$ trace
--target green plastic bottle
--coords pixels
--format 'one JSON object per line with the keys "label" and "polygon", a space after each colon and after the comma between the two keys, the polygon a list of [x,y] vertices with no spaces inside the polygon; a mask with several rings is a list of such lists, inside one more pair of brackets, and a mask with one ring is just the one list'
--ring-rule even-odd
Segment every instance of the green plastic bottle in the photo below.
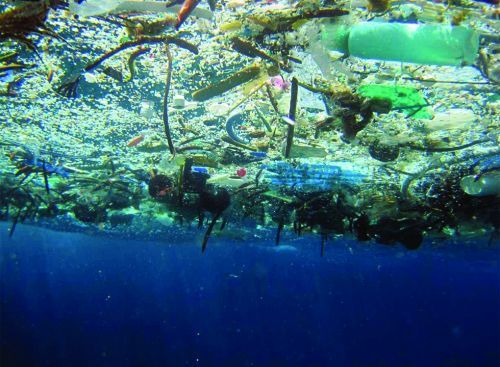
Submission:
{"label": "green plastic bottle", "polygon": [[490,172],[483,175],[477,180],[474,175],[466,176],[461,179],[460,184],[462,189],[466,194],[474,196],[500,195],[500,173],[496,172]]}
{"label": "green plastic bottle", "polygon": [[478,54],[479,48],[479,35],[472,29],[460,26],[373,22],[363,22],[349,26],[331,24],[323,26],[321,40],[325,47],[332,50],[340,51],[359,58],[436,65],[462,66],[473,64]]}

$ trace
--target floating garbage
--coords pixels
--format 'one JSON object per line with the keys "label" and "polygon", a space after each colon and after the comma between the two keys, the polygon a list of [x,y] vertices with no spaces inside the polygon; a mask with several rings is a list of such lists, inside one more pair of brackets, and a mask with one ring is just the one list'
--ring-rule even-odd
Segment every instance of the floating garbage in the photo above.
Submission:
{"label": "floating garbage", "polygon": [[[70,5],[69,8],[72,13],[82,16],[95,16],[107,14],[133,13],[148,12],[161,12],[178,13],[181,8],[181,5],[166,6],[165,2],[151,1],[135,1],[113,0],[88,0],[82,3],[70,1]],[[211,11],[207,9],[197,8],[192,11],[192,15],[202,18],[211,19],[213,15]]]}
{"label": "floating garbage", "polygon": [[348,162],[333,162],[313,164],[302,163],[294,165],[285,161],[280,161],[260,166],[269,173],[267,173],[264,181],[269,181],[270,185],[292,188],[298,190],[309,191],[321,191],[330,190],[342,184],[349,185],[361,185],[367,177],[368,170],[363,170]]}
{"label": "floating garbage", "polygon": [[464,192],[469,195],[476,196],[500,195],[500,172],[496,172],[486,173],[477,179],[474,175],[465,176],[461,179],[460,184],[461,187]]}
{"label": "floating garbage", "polygon": [[192,93],[192,98],[196,101],[204,101],[222,94],[240,85],[250,81],[258,77],[261,72],[261,68],[257,65],[253,65],[240,70],[229,77],[206,87],[198,90]]}
{"label": "floating garbage", "polygon": [[396,85],[368,84],[359,87],[357,91],[361,96],[372,99],[389,100],[391,101],[391,110],[398,110],[414,118],[427,119],[431,118],[431,114],[427,110],[428,103],[419,90],[413,87]]}
{"label": "floating garbage", "polygon": [[174,108],[178,108],[181,109],[185,107],[186,103],[185,99],[183,95],[175,95],[172,102]]}
{"label": "floating garbage", "polygon": [[212,173],[210,169],[208,167],[198,166],[192,166],[191,168],[191,172],[193,172],[205,174],[210,176],[211,172]]}
{"label": "floating garbage", "polygon": [[362,22],[349,27],[330,24],[324,26],[321,38],[324,45],[330,49],[343,52],[349,55],[367,59],[406,62],[423,64],[461,66],[474,64],[479,52],[479,36],[477,32],[470,28],[458,26],[427,24],[421,24],[374,22]]}
{"label": "floating garbage", "polygon": [[[374,1],[349,3],[320,1],[177,0],[173,1],[74,0],[68,1],[16,1],[0,9],[0,110],[2,134],[0,141],[0,216],[13,222],[12,235],[16,221],[38,223],[64,217],[101,231],[123,220],[132,224],[123,231],[154,237],[158,218],[170,226],[208,225],[203,247],[216,223],[247,230],[246,221],[252,222],[251,234],[269,230],[269,224],[277,224],[278,232],[292,230],[299,234],[306,230],[320,234],[323,246],[328,236],[351,233],[361,241],[372,240],[391,245],[398,242],[416,249],[424,237],[449,238],[449,233],[460,233],[472,223],[481,229],[477,234],[498,233],[498,204],[489,196],[498,194],[498,115],[500,104],[495,76],[498,62],[498,10],[493,6],[471,2],[446,5],[420,1],[404,4]],[[405,15],[404,6],[412,5]]]}

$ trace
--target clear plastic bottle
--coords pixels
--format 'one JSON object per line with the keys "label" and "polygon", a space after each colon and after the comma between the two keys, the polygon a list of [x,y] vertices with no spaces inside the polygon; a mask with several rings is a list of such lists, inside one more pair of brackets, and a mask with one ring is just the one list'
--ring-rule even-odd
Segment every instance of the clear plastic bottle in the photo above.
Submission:
{"label": "clear plastic bottle", "polygon": [[321,40],[325,47],[361,58],[435,65],[463,66],[473,64],[478,56],[479,46],[479,35],[472,29],[460,26],[442,25],[375,22],[363,22],[349,26],[330,24],[323,26]]}
{"label": "clear plastic bottle", "polygon": [[314,192],[315,191],[329,190],[340,184],[344,184],[356,186],[362,184],[367,175],[357,170],[355,166],[347,162],[311,163],[301,163],[296,166],[284,161],[279,161],[260,166],[267,171],[266,178],[272,185],[284,187],[285,186],[301,190]]}

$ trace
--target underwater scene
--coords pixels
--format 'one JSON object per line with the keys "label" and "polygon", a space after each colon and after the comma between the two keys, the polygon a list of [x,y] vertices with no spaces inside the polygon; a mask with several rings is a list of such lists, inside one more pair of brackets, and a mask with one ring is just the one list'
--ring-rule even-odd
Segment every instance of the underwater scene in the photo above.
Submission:
{"label": "underwater scene", "polygon": [[274,366],[447,367],[500,365],[500,115],[500,13],[497,0],[129,0],[0,0],[0,366]]}

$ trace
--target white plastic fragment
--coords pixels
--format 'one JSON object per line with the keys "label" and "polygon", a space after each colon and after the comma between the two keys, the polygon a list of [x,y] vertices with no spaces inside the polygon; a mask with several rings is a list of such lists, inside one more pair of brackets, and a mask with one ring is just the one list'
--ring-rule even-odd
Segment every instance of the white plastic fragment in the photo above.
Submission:
{"label": "white plastic fragment", "polygon": [[294,126],[295,125],[295,121],[290,118],[286,116],[282,116],[282,120],[287,124],[291,126]]}
{"label": "white plastic fragment", "polygon": [[464,129],[468,129],[472,128],[474,123],[476,122],[478,118],[473,111],[466,109],[457,108],[453,108],[448,110],[444,112],[436,113],[432,120],[428,120],[424,122],[426,128],[430,130],[445,130]]}
{"label": "white plastic fragment", "polygon": [[185,99],[183,95],[175,95],[173,98],[173,107],[176,108],[184,108],[185,106]]}
{"label": "white plastic fragment", "polygon": [[[174,5],[166,8],[165,2],[151,1],[134,1],[112,0],[88,0],[80,5],[71,1],[69,8],[72,13],[85,17],[107,14],[114,14],[134,12],[135,13],[148,12],[152,12],[156,13],[160,12],[177,13],[180,9],[181,5]],[[207,19],[212,19],[213,14],[210,10],[198,7],[193,10],[192,15],[196,17]]]}

